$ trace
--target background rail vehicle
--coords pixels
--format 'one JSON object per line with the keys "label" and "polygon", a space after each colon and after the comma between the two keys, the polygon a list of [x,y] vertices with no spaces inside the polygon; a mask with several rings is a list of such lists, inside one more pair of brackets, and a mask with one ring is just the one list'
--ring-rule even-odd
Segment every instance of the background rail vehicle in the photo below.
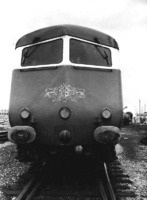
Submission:
{"label": "background rail vehicle", "polygon": [[8,133],[9,140],[17,144],[18,154],[18,159],[22,161],[45,159],[52,159],[56,160],[69,157],[77,157],[100,161],[107,161],[115,157],[115,144],[117,144],[120,138],[120,126],[122,122],[123,114],[121,80],[121,73],[118,67],[118,53],[119,48],[117,42],[111,37],[101,32],[85,27],[73,25],[59,25],[38,30],[30,33],[19,39],[16,45],[17,52],[21,58],[21,67],[13,70],[11,90],[9,110],[9,117],[11,128]]}

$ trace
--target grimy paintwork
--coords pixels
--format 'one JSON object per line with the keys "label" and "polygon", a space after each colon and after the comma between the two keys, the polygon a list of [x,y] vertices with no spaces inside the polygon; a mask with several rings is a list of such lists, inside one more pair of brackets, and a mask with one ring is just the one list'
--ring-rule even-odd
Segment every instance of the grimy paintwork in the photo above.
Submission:
{"label": "grimy paintwork", "polygon": [[95,42],[95,39],[99,39],[96,41],[100,44],[119,49],[118,45],[115,39],[108,35],[99,31],[90,28],[74,25],[55,25],[57,26],[53,26],[41,29],[30,33],[20,38],[16,44],[16,48],[23,46],[25,46],[29,44],[33,44],[37,42],[40,42],[54,38],[59,37],[66,35],[70,35],[75,37],[85,39],[85,40]]}
{"label": "grimy paintwork", "polygon": [[[70,66],[63,66],[53,70],[29,71],[23,72],[17,69],[13,71],[12,86],[10,104],[10,121],[12,126],[15,126],[16,124],[23,125],[24,123],[20,117],[20,111],[23,107],[27,107],[31,111],[33,119],[37,122],[32,125],[31,121],[26,121],[27,125],[33,126],[38,134],[38,141],[45,143],[53,144],[55,138],[51,136],[55,135],[56,139],[56,145],[61,143],[57,140],[58,134],[63,128],[68,129],[72,132],[73,138],[70,144],[78,144],[79,142],[83,144],[88,142],[93,141],[93,135],[91,134],[97,126],[94,122],[96,117],[101,118],[101,114],[102,108],[108,107],[112,112],[113,117],[108,122],[102,121],[102,125],[107,125],[120,126],[121,118],[116,116],[121,115],[121,95],[119,91],[121,90],[120,75],[120,70],[114,70],[111,72],[95,70],[95,71],[89,69],[85,70],[78,70]],[[46,88],[54,88],[58,85],[62,85],[68,79],[68,85],[71,85],[76,88],[83,88],[85,92],[84,93],[84,98],[80,98],[76,101],[55,101],[55,102],[48,98],[45,98],[45,92]],[[66,121],[60,118],[58,114],[59,110],[63,107],[68,107],[71,111],[71,117]],[[84,137],[79,137],[79,131],[82,136]]]}
{"label": "grimy paintwork", "polygon": [[[10,97],[9,116],[11,127],[20,126],[28,126],[33,127],[36,133],[36,138],[32,145],[45,147],[69,147],[73,148],[78,145],[87,146],[100,146],[94,139],[94,132],[98,126],[108,126],[120,127],[122,119],[122,100],[121,77],[121,71],[118,69],[100,69],[98,68],[77,66],[70,64],[66,64],[62,64],[57,66],[42,68],[43,67],[35,68],[32,66],[31,70],[24,67],[21,69],[14,69],[12,76],[11,93]],[[57,26],[59,33],[58,35],[56,31],[56,27],[46,29],[40,32],[39,31],[31,33],[21,38],[18,42],[16,47],[34,43],[33,37],[40,36],[37,42],[43,40],[47,37],[47,32],[53,31],[49,35],[49,38],[57,37],[66,33],[82,38],[92,40],[93,32],[98,38],[100,33],[100,42],[111,47],[118,49],[118,46],[115,40],[109,36],[96,31],[92,32],[89,28],[87,33],[85,28],[73,26]],[[64,107],[69,109],[71,113],[70,117],[67,119],[62,119],[59,114],[59,111]],[[106,108],[110,109],[112,114],[111,119],[104,120],[102,116],[102,110]],[[23,108],[27,108],[31,114],[29,118],[24,120],[20,117],[20,113]],[[66,136],[71,138],[64,143],[63,141],[59,139],[61,132],[65,132]],[[20,144],[18,148],[22,148]]]}

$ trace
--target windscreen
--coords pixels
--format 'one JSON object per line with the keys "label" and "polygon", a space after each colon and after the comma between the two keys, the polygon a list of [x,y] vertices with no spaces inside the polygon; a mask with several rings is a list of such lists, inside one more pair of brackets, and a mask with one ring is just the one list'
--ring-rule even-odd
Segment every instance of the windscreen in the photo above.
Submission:
{"label": "windscreen", "polygon": [[70,60],[72,63],[81,64],[93,65],[100,66],[105,66],[109,67],[112,66],[111,56],[111,52],[109,48],[107,48],[97,45],[89,43],[84,42],[79,40],[73,39],[71,39],[70,42]]}
{"label": "windscreen", "polygon": [[63,41],[62,39],[58,39],[56,40],[44,43],[38,44],[28,47],[24,48],[22,52],[22,56],[21,65],[24,66],[32,66],[41,65],[52,64],[56,64],[62,62],[63,52]]}

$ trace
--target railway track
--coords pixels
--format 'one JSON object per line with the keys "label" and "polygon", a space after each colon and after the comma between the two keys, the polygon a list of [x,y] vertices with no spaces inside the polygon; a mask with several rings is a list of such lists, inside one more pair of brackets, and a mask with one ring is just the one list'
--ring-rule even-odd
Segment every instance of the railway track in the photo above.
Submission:
{"label": "railway track", "polygon": [[37,176],[39,175],[35,176],[30,180],[30,181],[24,188],[17,198],[15,199],[18,200],[31,200],[41,185],[42,182],[44,177],[41,176],[43,175],[39,176],[41,175]]}
{"label": "railway track", "polygon": [[136,195],[131,189],[132,184],[133,184],[126,172],[121,167],[121,163],[119,161],[115,161],[115,162],[108,164],[107,166],[110,179],[113,186],[113,189],[116,196],[116,199],[120,200],[124,198],[128,198],[133,200],[135,199]]}
{"label": "railway track", "polygon": [[[75,199],[82,200],[86,199],[99,200],[118,200],[124,197],[129,197],[134,199],[135,194],[130,192],[126,192],[128,189],[128,187],[124,187],[120,188],[120,183],[124,183],[123,187],[127,182],[131,183],[129,179],[126,175],[122,173],[118,163],[114,163],[107,165],[103,162],[98,169],[92,171],[88,171],[88,169],[81,171],[81,168],[75,172],[75,170],[67,168],[70,166],[67,166],[64,168],[50,169],[46,164],[40,172],[33,176],[31,180],[25,185],[22,191],[18,190],[12,193],[14,197],[15,195],[15,200],[41,200],[39,199],[46,200],[53,200],[62,199],[67,200],[65,199],[71,200]],[[97,170],[97,177],[95,175]],[[119,185],[117,184],[119,181]],[[125,182],[124,180],[125,177]]]}
{"label": "railway track", "polygon": [[8,141],[7,132],[9,131],[4,130],[2,131],[0,131],[0,142],[3,142],[1,143]]}
{"label": "railway track", "polygon": [[102,168],[103,172],[102,170],[103,173],[99,175],[98,176],[97,178],[98,184],[102,198],[104,200],[116,200],[116,197],[114,193],[112,185],[110,181],[110,178],[109,177],[106,163],[103,163],[103,170]]}

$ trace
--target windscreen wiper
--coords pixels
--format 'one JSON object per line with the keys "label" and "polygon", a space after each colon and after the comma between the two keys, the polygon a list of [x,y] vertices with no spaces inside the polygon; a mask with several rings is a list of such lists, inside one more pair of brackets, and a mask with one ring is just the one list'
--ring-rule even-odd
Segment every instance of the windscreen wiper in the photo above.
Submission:
{"label": "windscreen wiper", "polygon": [[[26,49],[25,50],[24,54],[23,55],[21,64],[23,65],[24,64],[26,59],[30,57],[39,45],[35,45],[34,47],[30,52],[28,50],[30,47]],[[27,53],[29,52],[29,54]]]}
{"label": "windscreen wiper", "polygon": [[107,53],[105,52],[107,51],[104,51],[105,55],[104,58],[107,62],[107,65],[110,65],[109,61],[109,57]]}
{"label": "windscreen wiper", "polygon": [[106,60],[108,66],[109,65],[110,65],[109,60],[108,57],[109,59],[108,53],[107,55],[106,51],[104,51],[104,55],[96,44],[95,46],[96,48],[102,57],[102,58]]}
{"label": "windscreen wiper", "polygon": [[26,58],[28,58],[28,54],[27,56],[28,52],[28,49],[26,49],[23,55],[21,63],[23,65],[25,62]]}
{"label": "windscreen wiper", "polygon": [[[105,50],[103,55],[103,53],[102,53],[98,46],[99,45],[94,45],[102,57],[102,58],[106,60],[108,67],[110,65],[109,60],[108,58],[110,57],[108,55]],[[97,38],[93,39],[96,40],[94,41],[100,44],[99,39]]]}

